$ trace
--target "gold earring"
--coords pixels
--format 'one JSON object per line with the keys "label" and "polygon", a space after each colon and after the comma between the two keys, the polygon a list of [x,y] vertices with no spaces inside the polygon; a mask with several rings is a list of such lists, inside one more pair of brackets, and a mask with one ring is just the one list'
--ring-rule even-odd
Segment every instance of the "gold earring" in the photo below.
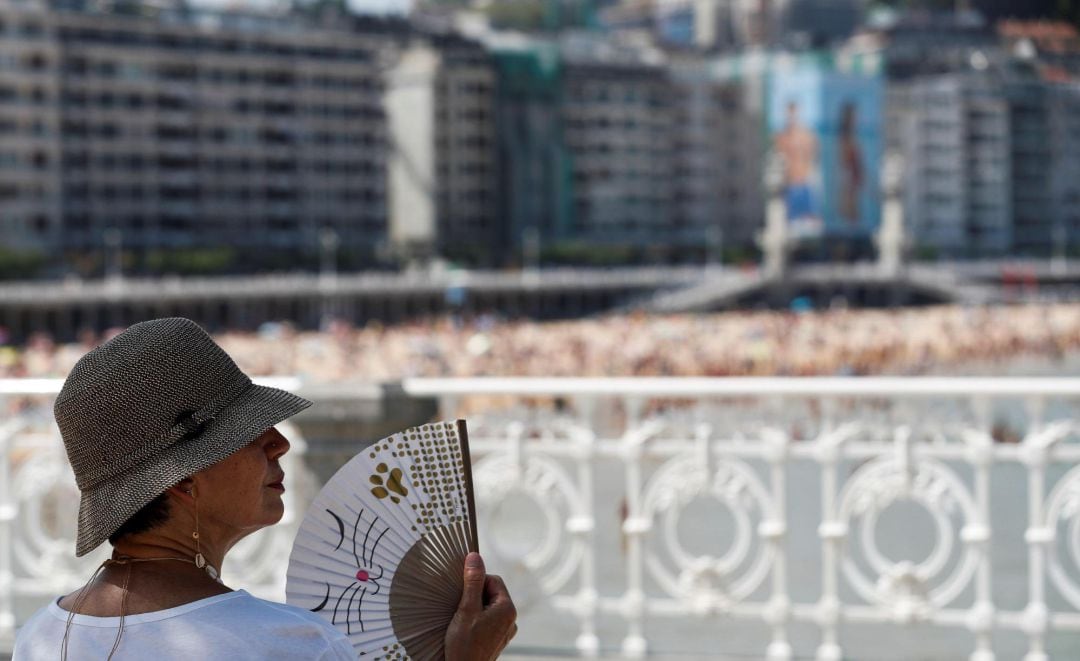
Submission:
{"label": "gold earring", "polygon": [[201,552],[201,544],[199,530],[199,518],[198,501],[193,489],[187,492],[192,495],[195,507],[195,529],[192,536],[196,544],[196,553],[194,559],[194,563],[197,568],[202,569],[213,579],[220,582],[220,574],[217,569],[208,563]]}
{"label": "gold earring", "polygon": [[198,500],[194,495],[192,489],[187,492],[193,496],[195,515],[195,529],[192,536],[196,544],[195,564],[198,568],[203,569],[206,567],[206,561],[204,557],[201,553],[201,548],[199,530],[199,521]]}

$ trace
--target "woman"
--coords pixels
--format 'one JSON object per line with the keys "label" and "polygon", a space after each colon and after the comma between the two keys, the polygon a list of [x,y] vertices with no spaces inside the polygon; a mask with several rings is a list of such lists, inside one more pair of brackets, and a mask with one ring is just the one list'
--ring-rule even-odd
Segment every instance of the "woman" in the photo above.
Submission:
{"label": "woman", "polygon": [[850,225],[859,225],[859,204],[864,175],[862,153],[858,140],[857,129],[857,115],[855,103],[847,102],[842,107],[840,120],[839,157],[841,172],[840,215]]}
{"label": "woman", "polygon": [[[163,319],[138,324],[85,355],[74,367],[56,401],[54,411],[81,494],[76,552],[81,557],[108,540],[114,552],[83,588],[40,609],[18,632],[13,661],[48,659],[356,659],[348,638],[320,617],[302,609],[266,601],[226,587],[217,573],[230,549],[242,538],[282,519],[285,476],[278,461],[290,448],[288,440],[273,426],[309,406],[311,402],[281,390],[255,385],[199,326],[187,319]],[[446,659],[486,660],[496,658],[516,632],[516,611],[501,579],[486,575],[479,555],[470,553],[464,568],[465,588],[446,638]]]}

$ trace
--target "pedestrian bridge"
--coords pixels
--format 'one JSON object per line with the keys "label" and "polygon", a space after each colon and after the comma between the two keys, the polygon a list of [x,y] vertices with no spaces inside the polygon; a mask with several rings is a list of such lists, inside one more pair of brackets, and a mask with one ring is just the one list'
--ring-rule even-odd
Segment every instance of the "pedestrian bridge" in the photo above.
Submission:
{"label": "pedestrian bridge", "polygon": [[[815,379],[522,379],[406,380],[399,385],[411,397],[436,400],[441,418],[469,419],[482,549],[492,569],[504,574],[522,614],[513,652],[637,658],[652,653],[714,658],[721,653],[752,658],[1045,660],[1075,658],[1080,641],[1080,428],[1076,421],[1080,379],[819,378]],[[6,413],[0,426],[0,654],[9,649],[16,627],[51,595],[76,589],[102,558],[73,559],[76,489],[51,417],[51,401],[61,384],[54,380],[0,381],[0,405]],[[295,448],[285,459],[290,484],[284,521],[242,542],[222,570],[228,584],[280,600],[292,536],[319,481],[304,461],[316,440],[305,436],[302,415],[282,426]],[[326,392],[286,378],[274,384],[316,396]],[[354,452],[375,439],[356,439]]]}

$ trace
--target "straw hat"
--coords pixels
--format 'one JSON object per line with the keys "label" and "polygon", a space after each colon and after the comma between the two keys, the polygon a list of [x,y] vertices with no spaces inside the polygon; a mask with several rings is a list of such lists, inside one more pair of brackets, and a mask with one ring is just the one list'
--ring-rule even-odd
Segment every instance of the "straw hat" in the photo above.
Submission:
{"label": "straw hat", "polygon": [[100,545],[138,510],[179,481],[215,464],[252,442],[269,428],[311,405],[310,401],[282,390],[255,385],[201,327],[186,318],[166,318],[137,324],[83,356],[73,368],[55,402],[54,412],[81,495],[75,555],[83,556]]}

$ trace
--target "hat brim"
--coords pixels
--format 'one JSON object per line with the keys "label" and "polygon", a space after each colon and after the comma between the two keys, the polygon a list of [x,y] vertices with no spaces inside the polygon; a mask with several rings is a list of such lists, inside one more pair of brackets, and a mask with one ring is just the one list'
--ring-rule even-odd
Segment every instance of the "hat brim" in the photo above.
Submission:
{"label": "hat brim", "polygon": [[182,480],[223,460],[249,444],[270,428],[312,405],[311,401],[280,389],[252,384],[224,409],[194,438],[179,442],[137,464],[127,471],[83,492],[80,503],[76,547],[76,557],[85,556],[103,543],[133,515],[158,496]]}

